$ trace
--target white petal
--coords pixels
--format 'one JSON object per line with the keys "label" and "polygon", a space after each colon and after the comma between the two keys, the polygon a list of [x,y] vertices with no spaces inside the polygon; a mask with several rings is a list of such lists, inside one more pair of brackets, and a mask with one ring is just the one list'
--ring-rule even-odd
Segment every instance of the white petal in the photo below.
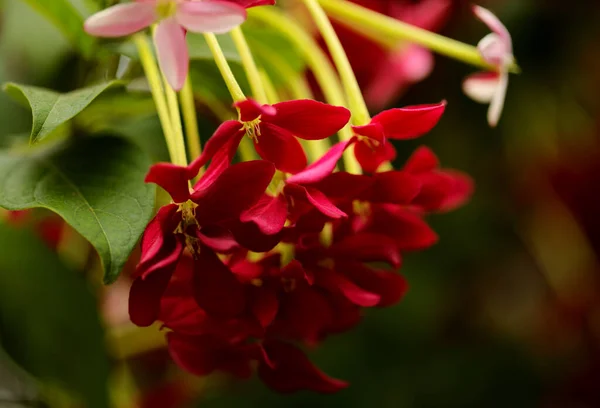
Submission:
{"label": "white petal", "polygon": [[512,53],[512,40],[510,34],[507,29],[501,21],[490,11],[480,6],[475,5],[473,8],[473,13],[497,35],[505,44],[510,53]]}
{"label": "white petal", "polygon": [[497,125],[503,109],[508,83],[508,72],[502,72],[499,77],[499,82],[497,86],[496,92],[494,94],[489,107],[487,116],[489,125],[494,128]]}
{"label": "white petal", "polygon": [[119,37],[129,35],[141,30],[151,25],[157,18],[153,4],[136,2],[134,3],[119,4],[101,11],[89,17],[84,24],[84,28],[87,33],[94,36],[103,37]]}
{"label": "white petal", "polygon": [[178,4],[176,16],[177,22],[191,32],[202,33],[224,33],[241,24],[245,21],[247,13],[245,9],[237,4],[225,1],[209,1],[185,1]]}
{"label": "white petal", "polygon": [[182,88],[188,73],[189,65],[189,58],[186,40],[185,39],[185,30],[172,18],[161,21],[154,33],[154,39],[160,68],[169,83],[174,90],[178,91]]}
{"label": "white petal", "polygon": [[495,73],[489,73],[476,73],[471,75],[464,80],[462,88],[465,94],[472,99],[480,103],[490,103],[497,91],[499,85],[500,79],[499,75]]}

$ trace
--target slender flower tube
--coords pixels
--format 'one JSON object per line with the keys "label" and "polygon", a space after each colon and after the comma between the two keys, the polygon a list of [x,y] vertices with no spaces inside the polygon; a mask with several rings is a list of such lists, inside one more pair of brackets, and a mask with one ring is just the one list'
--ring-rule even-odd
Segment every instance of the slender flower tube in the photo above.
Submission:
{"label": "slender flower tube", "polygon": [[479,72],[467,77],[463,84],[463,91],[471,98],[478,102],[489,103],[488,122],[490,126],[495,127],[501,115],[505,99],[508,84],[509,68],[514,62],[512,47],[512,40],[509,32],[496,16],[488,10],[479,6],[473,6],[473,13],[493,31],[487,35],[478,43],[478,49],[484,60],[496,68],[496,72]]}
{"label": "slender flower tube", "polygon": [[246,18],[246,11],[244,5],[239,3],[253,3],[216,0],[198,1],[176,0],[138,0],[133,2],[114,5],[91,16],[85,21],[84,28],[87,33],[99,37],[118,37],[130,35],[157,23],[157,27],[154,31],[154,40],[160,67],[172,88],[178,92],[183,86],[189,69],[189,56],[185,38],[186,30],[199,33],[224,33],[241,24]]}

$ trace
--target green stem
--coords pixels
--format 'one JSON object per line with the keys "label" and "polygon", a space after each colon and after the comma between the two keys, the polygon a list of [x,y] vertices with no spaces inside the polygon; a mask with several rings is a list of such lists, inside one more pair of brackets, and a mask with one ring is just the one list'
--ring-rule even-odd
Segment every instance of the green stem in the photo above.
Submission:
{"label": "green stem", "polygon": [[142,33],[133,35],[133,40],[137,47],[141,63],[147,78],[156,107],[165,138],[171,161],[175,163],[177,159],[177,148],[173,136],[171,122],[164,93],[163,92],[163,86],[160,74],[149,45],[146,36]]}
{"label": "green stem", "polygon": [[267,94],[255,61],[244,35],[240,27],[235,27],[230,33],[237,50],[240,55],[244,69],[246,73],[254,98],[261,103],[266,103],[268,99]]}
{"label": "green stem", "polygon": [[[286,37],[296,48],[306,62],[313,73],[325,97],[326,101],[330,104],[340,106],[346,106],[346,100],[339,79],[327,57],[311,35],[307,33],[304,29],[293,20],[288,17],[282,12],[272,8],[259,7],[251,10],[250,15],[254,18],[276,30]],[[344,154],[343,158],[346,171],[356,174],[361,172],[360,166],[353,156],[351,151],[347,150]],[[349,140],[353,135],[351,128],[348,125],[338,132],[341,140]]]}
{"label": "green stem", "polygon": [[234,101],[237,102],[247,99],[246,98],[237,81],[226,59],[215,35],[211,33],[205,33],[204,36],[213,56],[213,57],[218,68]]}
{"label": "green stem", "polygon": [[[348,1],[336,0],[318,0],[327,13],[341,23],[352,29],[367,35],[373,40],[388,46],[390,39],[418,44],[435,52],[466,63],[489,70],[495,70],[495,67],[484,60],[476,47],[460,42],[397,20],[352,3]],[[510,72],[519,73],[519,68],[514,62],[509,68]]]}
{"label": "green stem", "polygon": [[176,92],[171,87],[165,77],[163,77],[164,88],[172,126],[174,141],[177,156],[174,163],[180,166],[186,166],[188,165],[185,147],[185,143],[181,121],[181,116]]}
{"label": "green stem", "polygon": [[324,11],[319,4],[317,0],[303,0],[313,18],[322,36],[325,41],[339,73],[346,93],[352,114],[352,120],[355,125],[365,125],[369,123],[371,119],[361,91],[349,61],[341,43],[332,25]]}
{"label": "green stem", "polygon": [[195,102],[193,92],[193,88],[190,76],[188,75],[185,83],[180,93],[180,98],[184,122],[187,145],[192,160],[193,160],[201,155],[201,146],[196,114]]}

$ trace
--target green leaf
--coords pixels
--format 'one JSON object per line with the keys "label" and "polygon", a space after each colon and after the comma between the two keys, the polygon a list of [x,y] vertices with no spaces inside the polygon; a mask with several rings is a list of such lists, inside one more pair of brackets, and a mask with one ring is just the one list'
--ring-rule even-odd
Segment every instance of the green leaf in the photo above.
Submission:
{"label": "green leaf", "polygon": [[82,16],[69,0],[22,0],[39,13],[52,22],[75,47],[81,52],[83,56],[88,57],[92,55],[96,39],[85,33],[83,28],[84,20]]}
{"label": "green leaf", "polygon": [[35,143],[42,140],[60,125],[70,120],[83,110],[96,98],[102,93],[112,87],[123,83],[120,81],[110,81],[63,94],[47,89],[31,86],[22,85],[14,83],[8,83],[4,85],[5,92],[19,102],[30,107],[32,111],[32,127],[30,139],[30,143]]}
{"label": "green leaf", "polygon": [[106,136],[81,140],[65,147],[39,150],[35,148],[33,153],[23,154],[0,153],[0,206],[12,210],[40,207],[48,208],[61,216],[94,246],[98,252],[104,268],[104,283],[111,283],[116,279],[132,250],[153,214],[155,190],[153,185],[144,183],[144,177],[151,163],[146,154],[136,146],[121,139]]}
{"label": "green leaf", "polygon": [[0,223],[0,246],[3,250],[0,259],[0,340],[5,351],[19,365],[42,382],[59,386],[74,393],[86,402],[85,407],[103,408],[108,406],[107,383],[110,367],[104,343],[104,334],[97,311],[96,302],[82,276],[69,269],[61,262],[56,253],[52,251],[28,229],[16,229]]}

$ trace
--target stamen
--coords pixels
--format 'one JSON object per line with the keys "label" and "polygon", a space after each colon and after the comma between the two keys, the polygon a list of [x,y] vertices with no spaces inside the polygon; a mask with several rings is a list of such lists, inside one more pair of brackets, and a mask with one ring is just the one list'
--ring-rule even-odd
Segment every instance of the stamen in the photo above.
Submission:
{"label": "stamen", "polygon": [[260,121],[260,117],[252,121],[244,122],[243,126],[246,133],[249,138],[253,140],[253,142],[258,143],[258,137],[261,136],[260,125],[259,127]]}
{"label": "stamen", "polygon": [[168,18],[172,16],[176,13],[177,7],[176,1],[170,0],[164,0],[158,2],[155,9],[159,19],[164,19]]}

